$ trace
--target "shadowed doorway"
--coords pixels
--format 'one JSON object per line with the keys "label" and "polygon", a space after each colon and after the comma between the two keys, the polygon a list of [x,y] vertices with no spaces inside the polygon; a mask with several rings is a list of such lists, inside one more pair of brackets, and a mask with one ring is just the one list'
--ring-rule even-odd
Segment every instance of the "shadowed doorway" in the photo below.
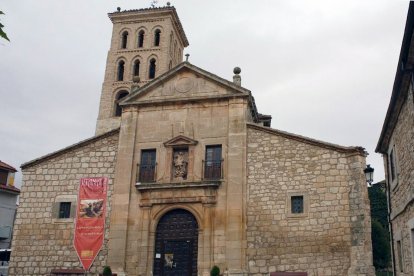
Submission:
{"label": "shadowed doorway", "polygon": [[163,216],[158,223],[156,231],[154,261],[154,276],[197,276],[198,225],[196,219],[189,211],[182,209],[175,209],[163,215]]}

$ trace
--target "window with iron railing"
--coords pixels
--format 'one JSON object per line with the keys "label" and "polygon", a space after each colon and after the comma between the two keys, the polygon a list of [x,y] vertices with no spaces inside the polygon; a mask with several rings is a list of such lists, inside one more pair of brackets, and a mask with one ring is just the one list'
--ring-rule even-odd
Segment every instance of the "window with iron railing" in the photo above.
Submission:
{"label": "window with iron railing", "polygon": [[138,172],[137,176],[137,182],[147,183],[150,182],[155,182],[156,176],[156,151],[155,149],[152,149],[148,150],[142,150],[141,155],[141,163],[137,165]]}
{"label": "window with iron railing", "polygon": [[222,162],[223,164],[222,154],[222,150],[221,145],[215,145],[211,146],[206,146],[206,151],[205,160],[203,161],[204,179],[209,180],[215,180],[222,179],[223,177],[223,169]]}

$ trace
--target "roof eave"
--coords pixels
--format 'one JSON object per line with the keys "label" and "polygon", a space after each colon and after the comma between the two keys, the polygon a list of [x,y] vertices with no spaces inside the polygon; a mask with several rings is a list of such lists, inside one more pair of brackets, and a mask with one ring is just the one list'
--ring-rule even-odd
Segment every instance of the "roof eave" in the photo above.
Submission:
{"label": "roof eave", "polygon": [[367,156],[367,153],[363,147],[358,146],[348,147],[335,144],[315,139],[296,134],[280,130],[251,123],[247,123],[248,127],[274,134],[294,140],[308,144],[328,149],[343,153],[351,154],[355,154],[363,156]]}
{"label": "roof eave", "polygon": [[75,148],[83,146],[96,141],[102,138],[108,137],[118,132],[119,132],[120,128],[116,128],[112,130],[111,130],[100,135],[94,136],[90,138],[81,141],[64,148],[45,155],[30,161],[24,163],[20,166],[22,170],[26,169],[30,167],[38,164],[44,161],[58,156],[69,151],[74,149]]}
{"label": "roof eave", "polygon": [[409,85],[410,74],[413,74],[414,49],[411,45],[414,38],[413,34],[414,24],[414,2],[410,1],[404,33],[400,52],[398,64],[395,77],[390,101],[380,136],[375,151],[378,153],[386,154],[389,142],[393,131],[402,105],[401,103],[404,98]]}
{"label": "roof eave", "polygon": [[116,19],[120,18],[131,17],[131,19],[137,14],[142,13],[140,14],[149,13],[157,13],[161,14],[163,13],[167,14],[171,14],[174,22],[184,46],[185,47],[189,46],[189,43],[178,15],[174,6],[168,6],[164,7],[160,7],[137,9],[127,10],[116,12],[108,13],[108,17],[109,17],[112,23],[116,22]]}

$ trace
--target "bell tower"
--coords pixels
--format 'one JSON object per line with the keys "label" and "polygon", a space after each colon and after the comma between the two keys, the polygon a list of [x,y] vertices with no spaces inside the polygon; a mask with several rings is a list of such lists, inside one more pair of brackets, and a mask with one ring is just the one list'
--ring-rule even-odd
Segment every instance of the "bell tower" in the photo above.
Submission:
{"label": "bell tower", "polygon": [[107,58],[105,75],[103,83],[96,129],[96,136],[120,126],[122,109],[117,103],[129,94],[133,80],[139,78],[139,86],[144,85],[181,62],[183,58],[183,51],[189,44],[175,8],[168,3],[166,7],[157,7],[122,11],[119,7],[116,12],[110,13],[108,15],[113,24],[113,29],[111,43]]}

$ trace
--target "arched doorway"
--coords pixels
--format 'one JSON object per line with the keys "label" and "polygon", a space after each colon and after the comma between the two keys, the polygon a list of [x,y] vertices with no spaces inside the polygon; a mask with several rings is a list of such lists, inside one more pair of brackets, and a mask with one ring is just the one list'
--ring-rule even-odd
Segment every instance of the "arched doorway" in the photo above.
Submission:
{"label": "arched doorway", "polygon": [[197,275],[198,231],[198,224],[195,217],[188,211],[183,209],[175,209],[163,215],[163,216],[158,223],[156,231],[154,261],[154,276],[186,276]]}

